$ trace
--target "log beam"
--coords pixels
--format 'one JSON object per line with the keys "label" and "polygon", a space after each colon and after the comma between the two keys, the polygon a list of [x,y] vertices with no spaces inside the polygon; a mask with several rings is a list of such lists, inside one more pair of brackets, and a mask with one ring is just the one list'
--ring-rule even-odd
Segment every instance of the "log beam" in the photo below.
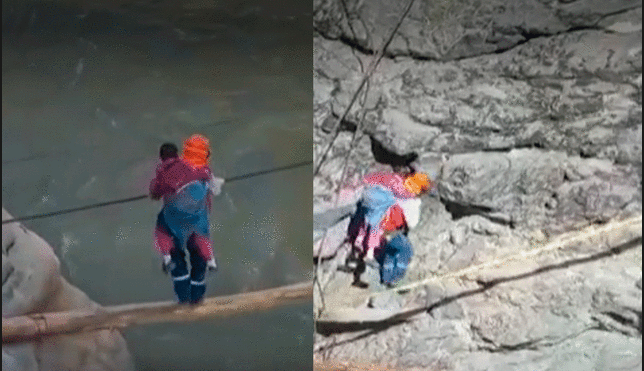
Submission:
{"label": "log beam", "polygon": [[212,318],[245,314],[273,309],[279,307],[301,303],[312,302],[313,286],[312,282],[304,282],[296,284],[258,291],[205,299],[202,304],[193,306],[189,305],[180,305],[174,302],[168,302],[146,303],[101,307],[95,311],[74,311],[33,314],[2,319],[2,344],[30,341],[46,336],[58,335],[117,328],[123,329],[131,326],[167,322],[177,322],[198,321]]}

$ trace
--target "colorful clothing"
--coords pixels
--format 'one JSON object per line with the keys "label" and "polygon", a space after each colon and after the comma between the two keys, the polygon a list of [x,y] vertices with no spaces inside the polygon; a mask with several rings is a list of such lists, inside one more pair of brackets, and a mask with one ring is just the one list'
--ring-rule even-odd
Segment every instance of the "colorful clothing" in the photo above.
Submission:
{"label": "colorful clothing", "polygon": [[[169,142],[161,146],[160,155],[162,162],[157,169],[157,174],[150,184],[150,194],[153,199],[163,198],[164,206],[158,217],[155,233],[155,247],[163,256],[163,269],[166,273],[169,269],[173,279],[175,292],[180,303],[189,302],[195,304],[201,301],[205,293],[205,269],[216,270],[217,266],[211,246],[209,230],[209,217],[211,209],[211,195],[218,195],[225,180],[215,178],[208,167],[210,152],[209,140],[202,135],[194,134],[184,141],[182,156],[177,157],[177,147]],[[184,245],[190,254],[191,267],[189,273],[186,263]]]}
{"label": "colorful clothing", "polygon": [[[208,165],[197,169],[191,166],[181,159],[177,158],[171,158],[161,163],[157,166],[156,175],[150,184],[150,193],[152,197],[162,197],[174,193],[182,187],[192,181],[199,180],[208,181],[212,179],[212,175]],[[210,209],[210,199],[208,205]]]}
{"label": "colorful clothing", "polygon": [[361,249],[361,253],[365,254],[370,250],[377,250],[384,245],[383,235],[385,231],[382,222],[386,220],[398,223],[395,227],[400,228],[406,227],[406,221],[404,210],[398,205],[398,201],[411,199],[416,196],[404,188],[404,177],[399,174],[381,172],[368,175],[363,180],[367,185],[358,204],[358,210],[350,223],[348,234],[350,243]]}
{"label": "colorful clothing", "polygon": [[[179,240],[180,246],[184,246],[192,235],[209,236],[209,209],[207,204],[207,200],[209,191],[207,181],[201,180],[195,180],[185,185],[174,193],[166,196],[164,200],[165,204],[163,209],[163,213],[167,224],[173,235]],[[208,259],[212,255],[211,251],[202,251],[204,258]]]}
{"label": "colorful clothing", "polygon": [[[170,255],[175,246],[181,247],[186,245],[189,238],[195,234],[195,243],[202,257],[207,261],[213,256],[212,247],[209,236],[209,217],[211,206],[211,196],[208,191],[212,176],[208,167],[194,168],[178,158],[173,158],[163,162],[158,166],[156,177],[151,181],[150,190],[152,197],[163,197],[164,206],[159,216],[163,215],[164,224],[157,223],[155,231],[155,247],[159,253],[165,256]],[[176,239],[179,244],[174,244]]]}
{"label": "colorful clothing", "polygon": [[[418,202],[412,202],[417,195],[411,192],[405,185],[405,177],[398,174],[380,172],[366,176],[364,181],[367,185],[359,202],[357,211],[350,222],[348,231],[349,241],[353,248],[358,262],[354,275],[357,282],[366,268],[363,259],[372,250],[380,265],[381,283],[392,284],[403,277],[413,254],[411,245],[406,235],[402,233],[398,234],[389,241],[385,238],[385,234],[406,231],[409,227],[403,206],[409,209],[421,206]],[[414,225],[418,220],[413,220]]]}
{"label": "colorful clothing", "polygon": [[[206,289],[205,280],[205,276],[207,268],[207,261],[202,256],[200,249],[201,244],[205,242],[199,239],[209,240],[207,238],[194,234],[187,240],[186,249],[189,253],[190,265],[190,269],[188,269],[186,258],[186,251],[182,248],[174,248],[170,250],[170,274],[172,278],[174,291],[177,299],[179,303],[198,303],[203,298]],[[157,222],[157,229],[168,231],[169,229],[165,221],[163,213],[160,213]],[[169,239],[168,243],[174,246],[180,246],[178,240],[168,233],[163,237]]]}
{"label": "colorful clothing", "polygon": [[362,255],[366,255],[369,250],[373,250],[376,254],[383,247],[385,242],[384,237],[384,232],[391,232],[400,229],[406,228],[406,221],[403,209],[399,205],[395,204],[388,209],[378,225],[374,228],[365,222],[365,216],[367,212],[366,208],[362,202],[360,202],[357,211],[354,215],[349,225],[349,241],[353,246],[357,248]]}
{"label": "colorful clothing", "polygon": [[388,189],[394,193],[395,197],[402,199],[417,197],[417,195],[409,191],[405,186],[405,177],[402,175],[394,173],[382,172],[378,172],[365,176],[364,181],[367,184],[371,186],[380,185]]}

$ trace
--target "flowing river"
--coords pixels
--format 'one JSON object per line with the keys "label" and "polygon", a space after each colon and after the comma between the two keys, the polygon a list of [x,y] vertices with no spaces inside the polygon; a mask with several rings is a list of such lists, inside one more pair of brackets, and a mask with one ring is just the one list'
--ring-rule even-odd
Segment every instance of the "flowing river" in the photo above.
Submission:
{"label": "flowing river", "polygon": [[[207,31],[180,29],[142,21],[135,14],[95,12],[83,17],[58,9],[40,8],[24,28],[8,27],[3,19],[2,70],[2,205],[16,216],[38,214],[145,194],[155,169],[159,146],[167,140],[180,144],[191,133],[202,133],[210,138],[213,151],[211,166],[215,175],[227,178],[312,160],[312,56],[310,3],[306,3],[301,12],[271,29],[252,30],[221,23]],[[207,296],[211,297],[280,286],[312,278],[312,186],[310,165],[228,183],[214,202],[210,233],[220,269],[207,277]],[[160,258],[153,249],[152,233],[160,204],[149,199],[25,222],[54,247],[67,279],[102,305],[174,300],[170,278],[161,272]],[[255,314],[188,324],[162,324],[128,329],[124,333],[138,370],[289,370],[312,369],[312,304],[308,304]]]}

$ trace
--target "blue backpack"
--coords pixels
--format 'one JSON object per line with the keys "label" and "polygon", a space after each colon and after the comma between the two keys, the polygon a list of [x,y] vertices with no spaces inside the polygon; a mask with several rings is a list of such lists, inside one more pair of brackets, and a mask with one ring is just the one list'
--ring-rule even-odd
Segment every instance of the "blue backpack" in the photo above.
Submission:
{"label": "blue backpack", "polygon": [[362,196],[361,204],[364,210],[365,221],[368,226],[372,228],[377,228],[381,222],[389,208],[394,205],[397,201],[392,191],[380,185],[372,186],[365,189]]}
{"label": "blue backpack", "polygon": [[182,247],[193,232],[204,235],[209,235],[209,228],[207,200],[209,189],[209,184],[205,181],[192,181],[181,188],[174,194],[166,197],[165,204],[163,212],[166,223],[175,237],[179,239]]}

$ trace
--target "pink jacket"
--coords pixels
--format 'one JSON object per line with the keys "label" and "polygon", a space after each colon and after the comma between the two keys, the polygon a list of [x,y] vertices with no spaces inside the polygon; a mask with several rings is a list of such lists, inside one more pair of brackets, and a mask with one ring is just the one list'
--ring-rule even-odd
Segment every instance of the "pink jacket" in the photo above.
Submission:
{"label": "pink jacket", "polygon": [[[151,181],[149,189],[151,196],[155,198],[163,197],[174,193],[183,186],[190,182],[197,180],[201,180],[210,181],[211,177],[211,170],[207,166],[196,169],[192,167],[179,158],[172,158],[160,163],[157,167],[155,178]],[[211,197],[209,193],[208,198],[208,207],[211,208]]]}
{"label": "pink jacket", "polygon": [[369,185],[381,185],[391,190],[397,198],[402,198],[404,199],[416,197],[416,195],[407,190],[404,185],[405,178],[400,174],[384,172],[378,172],[365,176],[364,182]]}

